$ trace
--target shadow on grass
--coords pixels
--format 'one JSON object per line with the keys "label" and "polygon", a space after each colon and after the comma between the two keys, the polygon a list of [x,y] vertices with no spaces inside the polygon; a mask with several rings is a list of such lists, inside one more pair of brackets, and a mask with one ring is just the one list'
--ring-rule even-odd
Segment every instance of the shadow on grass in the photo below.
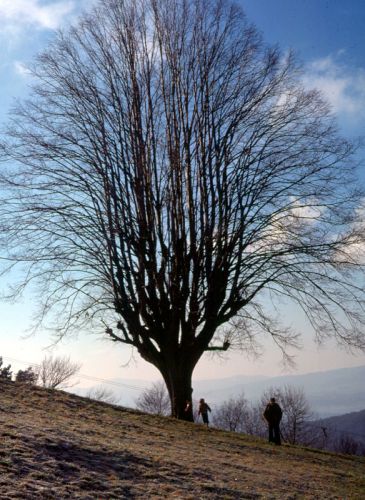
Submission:
{"label": "shadow on grass", "polygon": [[[82,498],[96,498],[84,494],[102,492],[113,495],[117,498],[134,498],[133,490],[135,485],[142,482],[144,477],[153,467],[153,463],[149,460],[126,451],[110,451],[103,449],[94,449],[62,440],[49,442],[35,442],[33,448],[34,452],[32,455],[21,453],[12,456],[12,472],[17,478],[18,488],[27,486],[27,491],[31,491],[34,486],[42,483],[45,488],[52,488],[52,494],[48,498],[72,498],[72,492],[83,492]],[[31,494],[28,498],[34,498]]]}
{"label": "shadow on grass", "polygon": [[147,459],[137,456],[125,451],[112,452],[99,449],[95,450],[70,443],[61,441],[54,443],[45,443],[42,451],[43,457],[47,456],[56,461],[59,469],[65,479],[69,478],[76,475],[82,470],[94,474],[108,475],[115,474],[119,477],[127,480],[134,479],[147,470],[152,467],[152,463]]}
{"label": "shadow on grass", "polygon": [[[49,498],[72,498],[76,492],[83,494],[79,498],[90,499],[99,498],[99,494],[106,498],[141,498],[142,492],[154,494],[160,489],[163,498],[167,498],[168,493],[195,495],[202,498],[208,498],[212,500],[223,498],[231,499],[246,498],[258,498],[253,494],[245,495],[234,489],[216,484],[216,478],[210,473],[203,469],[188,469],[178,462],[155,461],[146,457],[123,450],[108,450],[104,448],[94,449],[77,443],[64,440],[47,440],[35,443],[33,448],[35,452],[32,458],[21,455],[13,458],[14,472],[20,482],[27,486],[28,491],[41,483],[52,490],[52,494],[48,492]],[[33,496],[29,494],[29,498],[37,498],[36,492]]]}

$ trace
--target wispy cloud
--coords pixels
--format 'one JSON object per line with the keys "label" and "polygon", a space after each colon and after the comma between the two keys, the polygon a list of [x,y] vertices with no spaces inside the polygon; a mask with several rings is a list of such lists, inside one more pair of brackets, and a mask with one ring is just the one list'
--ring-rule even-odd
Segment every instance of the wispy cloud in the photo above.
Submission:
{"label": "wispy cloud", "polygon": [[339,261],[343,260],[347,261],[351,260],[365,267],[365,197],[355,212],[355,222],[353,223],[351,228],[354,232],[352,239],[348,243],[345,250],[338,255],[337,257]]}
{"label": "wispy cloud", "polygon": [[33,26],[44,29],[56,29],[63,21],[66,16],[72,13],[75,7],[74,1],[70,0],[58,0],[46,3],[40,0],[0,0],[0,22],[2,31],[15,32],[25,26]]}
{"label": "wispy cloud", "polygon": [[14,61],[13,66],[15,73],[20,76],[24,78],[27,78],[31,74],[28,68],[23,62],[19,61]]}
{"label": "wispy cloud", "polygon": [[345,122],[345,125],[356,126],[365,121],[365,69],[360,67],[352,67],[346,64],[343,60],[346,52],[340,50],[337,54],[313,61],[307,65],[304,78],[304,82],[307,87],[316,88],[322,92],[332,107],[333,111]]}

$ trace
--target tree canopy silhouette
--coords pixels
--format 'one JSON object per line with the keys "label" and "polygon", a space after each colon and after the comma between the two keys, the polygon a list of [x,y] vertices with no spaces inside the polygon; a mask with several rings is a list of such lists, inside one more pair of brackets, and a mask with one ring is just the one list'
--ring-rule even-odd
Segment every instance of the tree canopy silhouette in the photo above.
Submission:
{"label": "tree canopy silhouette", "polygon": [[2,172],[3,191],[0,212],[3,255],[6,249],[10,268],[18,266],[24,273],[18,291],[34,281],[39,287],[41,300],[40,321],[50,318],[59,336],[81,328],[104,329],[110,339],[136,348],[141,357],[158,368],[168,388],[174,417],[183,418],[186,401],[192,398],[192,373],[203,353],[236,347],[253,348],[257,331],[269,333],[286,355],[288,347],[297,343],[297,334],[277,323],[265,306],[265,297],[288,297],[305,311],[319,340],[331,335],[351,347],[364,348],[363,319],[363,291],[356,251],[363,245],[363,235],[356,221],[362,194],[352,187],[354,144],[340,137],[328,107],[317,90],[308,91],[300,84],[300,72],[291,54],[282,55],[278,49],[267,47],[238,6],[226,0],[103,0],[89,13],[84,14],[77,25],[58,35],[32,66],[33,90],[28,99],[16,105],[2,151],[8,165]]}

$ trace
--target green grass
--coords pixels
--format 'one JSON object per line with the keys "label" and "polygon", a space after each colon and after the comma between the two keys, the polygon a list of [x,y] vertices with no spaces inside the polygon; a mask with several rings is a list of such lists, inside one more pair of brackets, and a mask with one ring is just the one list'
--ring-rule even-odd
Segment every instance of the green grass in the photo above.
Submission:
{"label": "green grass", "polygon": [[264,441],[248,436],[209,429],[199,425],[181,422],[168,418],[147,415],[131,410],[96,402],[62,392],[29,387],[4,381],[0,385],[0,500],[15,499],[106,499],[141,498],[192,499],[365,499],[365,459],[360,457],[339,455],[292,446],[273,447]]}

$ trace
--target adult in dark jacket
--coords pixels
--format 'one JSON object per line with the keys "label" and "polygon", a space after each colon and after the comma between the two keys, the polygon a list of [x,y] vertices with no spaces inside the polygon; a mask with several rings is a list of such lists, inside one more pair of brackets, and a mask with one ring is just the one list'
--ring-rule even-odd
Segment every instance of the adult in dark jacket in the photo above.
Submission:
{"label": "adult in dark jacket", "polygon": [[282,416],[282,412],[281,408],[277,402],[276,404],[275,398],[271,398],[264,411],[263,416],[268,423],[269,431],[269,442],[273,442],[277,445],[281,445],[280,430],[280,423]]}

